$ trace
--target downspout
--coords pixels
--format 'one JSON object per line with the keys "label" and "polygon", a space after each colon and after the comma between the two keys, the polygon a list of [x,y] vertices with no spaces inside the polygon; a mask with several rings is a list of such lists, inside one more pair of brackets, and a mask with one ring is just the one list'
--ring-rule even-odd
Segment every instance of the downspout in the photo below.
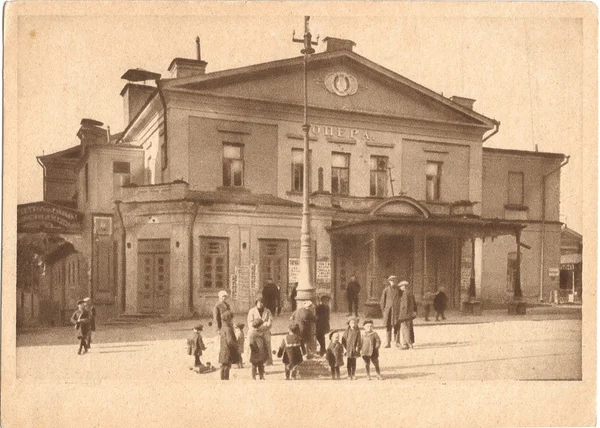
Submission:
{"label": "downspout", "polygon": [[[157,89],[163,108],[163,143],[167,151],[168,151],[167,115],[167,105],[165,97],[161,85],[161,80],[157,79],[155,82],[157,87]],[[162,169],[162,164],[165,160],[161,159],[161,183],[163,180],[164,172]],[[162,156],[161,148],[159,147],[158,149]]]}
{"label": "downspout", "polygon": [[564,161],[559,166],[543,176],[542,185],[542,222],[540,254],[540,274],[539,297],[539,301],[542,302],[544,301],[543,294],[544,264],[545,231],[546,211],[546,181],[548,177],[563,167],[568,164],[570,157],[571,156],[567,155]]}
{"label": "downspout", "polygon": [[39,157],[36,157],[36,159],[39,165],[42,167],[43,171],[43,199],[45,202],[46,198],[46,168],[44,164],[40,161]]}
{"label": "downspout", "polygon": [[499,132],[500,122],[492,119],[493,122],[495,126],[495,130],[490,134],[482,140],[482,144],[484,143],[490,138]]}
{"label": "downspout", "polygon": [[126,232],[125,225],[120,207],[121,201],[117,200],[115,202],[122,227],[121,242],[121,249],[122,269],[121,276],[121,309],[124,313],[126,309]]}
{"label": "downspout", "polygon": [[190,224],[189,226],[188,235],[189,242],[188,247],[188,261],[189,265],[188,276],[188,309],[191,315],[194,313],[194,297],[193,274],[194,270],[193,265],[193,233],[195,221],[198,213],[199,206],[198,202],[194,202],[194,209]]}

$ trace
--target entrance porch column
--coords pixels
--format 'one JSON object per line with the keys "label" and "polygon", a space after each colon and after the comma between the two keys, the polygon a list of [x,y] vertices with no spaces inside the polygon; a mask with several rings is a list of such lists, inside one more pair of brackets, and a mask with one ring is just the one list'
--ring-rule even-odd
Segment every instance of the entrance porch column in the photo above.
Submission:
{"label": "entrance porch column", "polygon": [[380,235],[376,232],[372,232],[370,236],[369,266],[367,288],[368,296],[367,301],[365,304],[365,315],[372,318],[381,317],[380,298],[378,291],[379,291],[378,283],[379,279],[379,264],[378,243]]}
{"label": "entrance porch column", "polygon": [[513,301],[509,303],[508,308],[508,313],[512,315],[526,315],[526,304],[522,301],[521,276],[521,249],[520,251],[521,243],[520,239],[521,237],[521,230],[517,230],[515,234],[517,255],[516,266],[516,270],[514,280],[514,290]]}
{"label": "entrance porch column", "polygon": [[463,312],[472,315],[481,315],[482,313],[481,302],[476,299],[476,293],[475,258],[475,236],[472,236],[470,240],[471,240],[471,266],[470,279],[468,291],[468,299],[463,304]]}

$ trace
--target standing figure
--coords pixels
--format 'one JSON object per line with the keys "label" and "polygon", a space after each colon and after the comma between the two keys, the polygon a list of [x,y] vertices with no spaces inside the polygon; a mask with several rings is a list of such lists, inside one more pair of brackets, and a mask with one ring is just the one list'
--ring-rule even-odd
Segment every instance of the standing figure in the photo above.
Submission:
{"label": "standing figure", "polygon": [[320,357],[324,355],[326,351],[325,340],[325,335],[329,332],[330,328],[330,317],[329,296],[323,295],[320,299],[320,304],[316,306],[315,310],[316,322],[316,337],[318,342],[320,346],[319,353]]}
{"label": "standing figure", "polygon": [[379,380],[383,379],[380,373],[379,360],[379,349],[381,345],[381,341],[378,334],[373,329],[373,320],[365,320],[363,324],[365,331],[362,337],[361,351],[362,357],[365,362],[365,367],[368,380],[371,380],[370,371],[370,363],[372,362],[375,368]]}
{"label": "standing figure", "polygon": [[312,311],[313,302],[309,301],[305,301],[303,306],[299,308],[292,314],[291,319],[292,322],[298,325],[299,331],[299,335],[302,341],[302,345],[304,352],[307,356],[307,358],[311,358],[312,350],[308,348],[311,346],[311,334],[313,326],[316,320],[316,318]]}
{"label": "standing figure", "polygon": [[277,298],[276,315],[278,316],[280,315],[282,310],[281,293],[281,287],[278,283],[277,286]]}
{"label": "standing figure", "polygon": [[299,328],[297,324],[293,323],[289,326],[288,333],[284,338],[281,343],[277,356],[281,358],[285,366],[285,370],[286,380],[290,380],[290,376],[294,381],[297,377],[298,369],[303,360],[303,349],[301,339],[299,335]]}
{"label": "standing figure", "polygon": [[220,319],[222,323],[219,333],[220,335],[220,343],[219,362],[221,365],[221,380],[229,380],[229,376],[231,365],[238,363],[239,359],[238,344],[236,339],[232,321],[233,319],[233,314],[229,311],[225,311],[220,314]]}
{"label": "standing figure", "polygon": [[289,298],[292,312],[296,312],[297,306],[296,300],[298,283],[296,282],[291,285]]}
{"label": "standing figure", "polygon": [[[222,318],[222,314],[225,312],[231,312],[230,306],[227,302],[228,294],[225,290],[221,290],[218,294],[218,301],[213,310],[213,317],[215,325],[218,333],[223,325]],[[234,315],[231,313],[232,317]]]}
{"label": "standing figure", "polygon": [[330,343],[328,348],[326,357],[331,369],[332,379],[340,380],[340,367],[344,366],[344,347],[340,342],[340,338],[339,333],[333,331],[330,335]]}
{"label": "standing figure", "polygon": [[434,304],[434,300],[435,294],[430,292],[426,292],[423,297],[424,309],[424,321],[429,321],[429,315],[431,311],[431,309]]}
{"label": "standing figure", "polygon": [[271,366],[273,363],[271,349],[271,329],[273,320],[271,311],[264,306],[263,298],[258,298],[255,302],[255,306],[249,310],[247,317],[247,321],[249,328],[249,334],[251,334],[253,327],[252,327],[254,320],[261,319],[263,323],[261,329],[263,330],[263,334],[268,347],[268,356],[266,364]]}
{"label": "standing figure", "polygon": [[262,319],[258,318],[252,322],[252,330],[249,334],[249,344],[250,356],[249,360],[252,365],[252,377],[255,381],[257,373],[260,380],[265,380],[264,376],[265,370],[264,366],[270,355],[270,350],[267,346],[263,328],[262,329],[263,323]]}
{"label": "standing figure", "polygon": [[409,283],[406,281],[401,281],[399,285],[402,292],[399,318],[400,324],[400,339],[403,351],[413,347],[414,341],[414,337],[413,320],[416,316],[417,307],[414,295],[409,288]]}
{"label": "standing figure", "polygon": [[91,321],[89,313],[85,307],[85,303],[82,299],[77,302],[78,308],[73,314],[71,318],[71,323],[75,325],[75,329],[76,329],[78,333],[77,338],[80,340],[78,354],[87,353],[88,349],[88,344],[87,342],[89,335]]}
{"label": "standing figure", "polygon": [[361,356],[361,336],[360,329],[358,325],[358,319],[354,317],[350,317],[347,322],[348,323],[348,327],[344,333],[342,339],[342,344],[346,350],[348,379],[353,380],[357,379],[355,374],[356,370],[356,359]]}
{"label": "standing figure", "polygon": [[383,316],[383,320],[386,326],[386,349],[391,347],[392,328],[393,330],[397,346],[399,346],[398,338],[399,326],[399,320],[401,296],[401,291],[397,285],[397,277],[393,275],[388,278],[388,285],[383,291],[380,304]]}
{"label": "standing figure", "polygon": [[262,291],[262,297],[264,305],[270,312],[272,314],[276,313],[279,290],[272,280],[268,280]]}
{"label": "standing figure", "polygon": [[90,297],[85,297],[87,298],[83,299],[86,308],[90,315],[90,330],[88,334],[87,344],[88,348],[91,348],[92,336],[92,332],[96,330],[96,309]]}
{"label": "standing figure", "polygon": [[348,312],[349,310],[348,316],[352,316],[354,313],[354,316],[358,317],[358,306],[360,289],[360,285],[356,280],[356,276],[352,274],[351,280],[348,284],[346,289],[348,304]]}
{"label": "standing figure", "polygon": [[202,325],[198,325],[194,327],[192,335],[188,338],[187,342],[188,346],[188,355],[194,355],[194,367],[200,367],[202,364],[200,358],[202,351],[206,350],[201,334],[203,327]]}
{"label": "standing figure", "polygon": [[441,315],[442,320],[445,320],[445,312],[447,308],[448,298],[445,292],[445,288],[441,286],[434,298],[433,302],[433,306],[436,313],[436,321],[438,321]]}
{"label": "standing figure", "polygon": [[243,368],[243,361],[244,345],[245,339],[243,330],[244,330],[245,325],[243,323],[239,323],[235,325],[235,329],[234,329],[236,340],[238,345],[239,359],[237,366],[239,368]]}

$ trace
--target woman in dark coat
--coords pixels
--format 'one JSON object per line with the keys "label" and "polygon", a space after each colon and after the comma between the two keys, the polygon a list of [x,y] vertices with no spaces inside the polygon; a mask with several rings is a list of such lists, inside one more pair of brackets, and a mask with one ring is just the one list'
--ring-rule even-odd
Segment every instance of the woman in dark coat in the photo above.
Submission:
{"label": "woman in dark coat", "polygon": [[380,304],[383,316],[383,321],[386,326],[386,336],[387,342],[385,347],[388,348],[391,346],[392,328],[393,329],[395,338],[397,339],[399,328],[399,323],[400,305],[402,293],[400,289],[397,285],[397,277],[392,275],[388,279],[389,284],[383,291]]}
{"label": "woman in dark coat", "polygon": [[239,358],[238,343],[236,339],[232,321],[233,319],[233,313],[226,311],[221,314],[222,326],[220,330],[220,343],[219,362],[221,365],[221,380],[229,380],[229,372],[232,364],[238,364]]}
{"label": "woman in dark coat", "polygon": [[329,300],[329,296],[323,295],[320,299],[321,303],[317,305],[315,309],[316,323],[316,337],[320,347],[319,353],[322,357],[326,351],[325,340],[325,336],[330,330],[330,309],[328,304]]}
{"label": "woman in dark coat", "polygon": [[445,312],[447,308],[448,300],[444,287],[440,287],[439,291],[435,296],[433,300],[433,306],[436,313],[436,321],[438,321],[441,315],[442,320],[445,320]]}
{"label": "woman in dark coat", "polygon": [[414,339],[413,321],[416,317],[417,307],[414,295],[409,288],[409,284],[407,281],[403,281],[399,284],[402,291],[402,295],[400,305],[400,309],[398,321],[400,322],[400,341],[403,349],[408,349],[413,347]]}

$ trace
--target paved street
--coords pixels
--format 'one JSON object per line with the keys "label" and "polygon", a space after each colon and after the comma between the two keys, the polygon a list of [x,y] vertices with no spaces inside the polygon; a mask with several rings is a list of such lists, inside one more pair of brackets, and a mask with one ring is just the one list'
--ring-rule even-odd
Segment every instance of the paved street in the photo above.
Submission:
{"label": "paved street", "polygon": [[[422,319],[417,321],[415,329],[416,342],[414,350],[382,349],[380,360],[385,380],[435,381],[474,380],[581,379],[581,317],[578,308],[563,308],[550,311],[543,308],[532,308],[526,317],[510,317],[503,311],[488,311],[481,317],[466,317],[450,313],[446,323],[425,323]],[[41,330],[19,334],[17,342],[17,377],[22,378],[57,380],[143,379],[148,378],[166,380],[219,379],[219,371],[201,376],[189,370],[194,358],[187,355],[185,338],[197,321],[183,321],[174,323],[124,326],[105,326],[95,333],[93,347],[87,355],[78,356],[74,330],[68,327]],[[205,320],[205,341],[208,348],[201,361],[216,364],[218,360],[218,341],[211,326]],[[273,349],[278,348],[287,320],[287,315],[277,318],[273,330]],[[267,380],[281,380],[285,377],[281,360],[276,360],[274,365],[267,368]],[[238,380],[250,379],[250,367],[232,370],[231,377]],[[343,328],[345,314],[335,314],[332,318],[332,328]],[[357,361],[359,381],[366,381],[363,362]],[[383,339],[386,333],[381,327],[381,320],[376,320],[376,329]]]}

